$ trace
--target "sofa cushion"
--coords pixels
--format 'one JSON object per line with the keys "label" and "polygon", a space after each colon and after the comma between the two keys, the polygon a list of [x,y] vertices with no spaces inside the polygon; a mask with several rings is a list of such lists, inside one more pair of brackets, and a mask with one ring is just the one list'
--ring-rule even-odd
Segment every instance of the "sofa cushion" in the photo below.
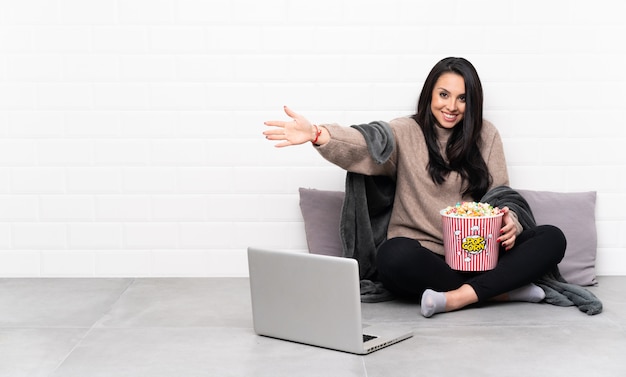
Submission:
{"label": "sofa cushion", "polygon": [[595,217],[596,197],[596,191],[566,193],[562,192],[538,191],[519,189],[517,191],[528,201],[538,225],[549,224],[559,227],[566,236],[567,242],[565,257],[559,265],[559,269],[563,277],[570,283],[586,286],[597,284],[595,266],[597,247],[597,233]]}
{"label": "sofa cushion", "polygon": [[310,253],[334,256],[342,256],[342,251],[340,232],[340,225],[341,211],[344,197],[344,193],[340,191],[329,191],[313,189],[300,188],[300,206],[302,215],[304,220],[306,239]]}

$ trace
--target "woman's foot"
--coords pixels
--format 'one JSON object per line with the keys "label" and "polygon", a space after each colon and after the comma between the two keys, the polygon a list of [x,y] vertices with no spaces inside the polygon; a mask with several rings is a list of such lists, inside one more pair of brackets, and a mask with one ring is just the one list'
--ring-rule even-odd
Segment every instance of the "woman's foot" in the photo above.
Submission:
{"label": "woman's foot", "polygon": [[421,313],[424,317],[428,318],[437,313],[442,312],[446,310],[446,298],[445,293],[439,292],[434,291],[430,289],[427,289],[422,296],[420,309]]}
{"label": "woman's foot", "polygon": [[517,301],[530,302],[537,303],[541,301],[545,298],[545,292],[540,287],[532,283],[506,293],[509,301]]}
{"label": "woman's foot", "polygon": [[446,312],[457,310],[469,305],[477,302],[478,298],[473,288],[469,284],[465,284],[457,289],[445,292],[438,292],[431,289],[426,289],[422,295],[420,311],[424,317],[428,318],[437,313]]}

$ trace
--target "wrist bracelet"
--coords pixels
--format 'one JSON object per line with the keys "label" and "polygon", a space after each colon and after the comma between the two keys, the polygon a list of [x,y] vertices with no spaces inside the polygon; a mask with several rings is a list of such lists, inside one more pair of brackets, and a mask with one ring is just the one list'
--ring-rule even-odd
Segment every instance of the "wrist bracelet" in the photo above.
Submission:
{"label": "wrist bracelet", "polygon": [[322,131],[317,125],[313,125],[313,126],[315,129],[315,135],[316,135],[313,141],[311,142],[314,144],[316,144],[318,140],[320,135],[321,135]]}

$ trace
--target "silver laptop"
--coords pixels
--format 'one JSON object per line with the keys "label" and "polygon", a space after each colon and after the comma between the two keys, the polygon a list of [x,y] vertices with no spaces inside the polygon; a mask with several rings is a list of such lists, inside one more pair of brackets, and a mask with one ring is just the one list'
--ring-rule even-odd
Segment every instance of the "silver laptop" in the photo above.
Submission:
{"label": "silver laptop", "polygon": [[363,327],[362,322],[358,268],[357,261],[353,259],[294,252],[275,251],[252,248],[248,248],[248,259],[254,327],[255,332],[260,335],[358,354],[366,354],[411,337],[413,332],[390,325]]}

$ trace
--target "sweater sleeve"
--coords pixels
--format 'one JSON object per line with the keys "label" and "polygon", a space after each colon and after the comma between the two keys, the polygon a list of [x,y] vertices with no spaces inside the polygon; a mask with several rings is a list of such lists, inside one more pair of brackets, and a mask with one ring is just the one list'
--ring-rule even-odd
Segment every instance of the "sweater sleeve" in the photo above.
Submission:
{"label": "sweater sleeve", "polygon": [[394,149],[388,161],[383,164],[377,164],[369,153],[365,139],[359,131],[350,127],[345,127],[334,124],[327,124],[321,126],[327,129],[330,135],[330,141],[324,145],[316,147],[317,151],[328,161],[348,171],[366,175],[382,175],[391,176],[395,175],[396,167],[396,150]]}

